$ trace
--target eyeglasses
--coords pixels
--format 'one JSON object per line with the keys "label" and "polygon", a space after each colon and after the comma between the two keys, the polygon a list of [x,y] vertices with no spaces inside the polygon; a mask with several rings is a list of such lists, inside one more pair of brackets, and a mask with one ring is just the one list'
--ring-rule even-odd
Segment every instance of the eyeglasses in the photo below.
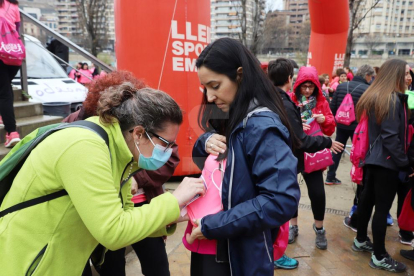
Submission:
{"label": "eyeglasses", "polygon": [[309,89],[310,90],[315,88],[315,85],[314,84],[311,84],[307,85],[301,85],[301,90],[304,90],[305,91]]}
{"label": "eyeglasses", "polygon": [[164,152],[165,151],[166,151],[171,148],[176,144],[174,140],[174,142],[171,142],[164,138],[152,132],[148,132],[146,133],[150,134],[160,140],[166,144]]}
{"label": "eyeglasses", "polygon": [[[149,134],[155,137],[160,140],[164,143],[166,144],[164,152],[171,148],[175,145],[176,145],[175,141],[173,142],[171,142],[164,138],[152,132],[146,132],[147,136],[151,139],[149,135],[147,134]],[[132,133],[134,129],[132,129],[128,132]]]}

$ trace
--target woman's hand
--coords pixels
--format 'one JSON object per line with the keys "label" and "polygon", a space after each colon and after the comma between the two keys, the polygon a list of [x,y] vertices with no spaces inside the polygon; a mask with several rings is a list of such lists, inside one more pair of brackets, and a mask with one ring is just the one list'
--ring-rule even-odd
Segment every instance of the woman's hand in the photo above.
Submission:
{"label": "woman's hand", "polygon": [[201,240],[202,239],[206,239],[201,231],[201,219],[198,219],[193,221],[197,226],[198,227],[193,227],[191,235],[188,232],[186,235],[186,239],[189,244],[191,244],[197,239]]}
{"label": "woman's hand", "polygon": [[344,147],[345,146],[341,143],[336,141],[332,141],[331,151],[336,154],[337,154],[343,151]]}
{"label": "woman's hand", "polygon": [[325,116],[322,114],[314,114],[313,117],[317,122],[317,123],[321,124],[325,122]]}
{"label": "woman's hand", "polygon": [[138,189],[138,184],[133,176],[131,179],[132,180],[131,187],[131,194],[134,195],[137,193]]}
{"label": "woman's hand", "polygon": [[188,202],[197,195],[204,195],[205,191],[205,187],[202,179],[200,178],[193,178],[185,177],[181,183],[173,193],[172,193],[176,198],[180,207],[180,208],[184,207],[187,202]]}
{"label": "woman's hand", "polygon": [[218,153],[223,153],[225,152],[227,148],[226,143],[226,137],[222,135],[217,134],[213,134],[208,140],[206,144],[206,149],[205,149],[208,154],[216,155],[216,156],[220,154]]}
{"label": "woman's hand", "polygon": [[306,131],[310,129],[310,125],[305,123],[308,121],[307,120],[303,118],[305,117],[303,116],[301,116],[303,131]]}
{"label": "woman's hand", "polygon": [[311,126],[305,123],[302,123],[303,131],[307,131],[310,130]]}

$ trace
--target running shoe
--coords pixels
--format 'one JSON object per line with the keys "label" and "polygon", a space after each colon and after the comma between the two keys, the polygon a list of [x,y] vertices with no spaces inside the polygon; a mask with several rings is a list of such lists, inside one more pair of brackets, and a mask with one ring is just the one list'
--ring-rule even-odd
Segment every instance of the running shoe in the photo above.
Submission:
{"label": "running shoe", "polygon": [[393,226],[394,225],[394,221],[390,213],[389,215],[388,213],[387,218],[387,225],[389,226]]}
{"label": "running shoe", "polygon": [[373,252],[373,245],[368,236],[365,242],[360,242],[356,239],[358,238],[354,238],[354,242],[352,246],[352,250],[358,252]]}
{"label": "running shoe", "polygon": [[398,262],[390,257],[387,253],[382,260],[377,260],[377,259],[373,253],[369,264],[371,268],[384,270],[392,272],[401,273],[406,271],[406,265],[402,263]]}
{"label": "running shoe", "polygon": [[20,143],[20,137],[18,132],[12,132],[8,134],[6,134],[5,148],[11,148],[15,146],[19,141]]}
{"label": "running shoe", "polygon": [[313,228],[316,234],[316,238],[315,243],[317,248],[320,249],[325,250],[327,249],[327,245],[326,232],[324,228],[321,229],[323,230],[317,230],[315,224],[313,224]]}
{"label": "running shoe", "polygon": [[401,256],[402,256],[407,259],[414,261],[414,249],[412,250],[400,250],[400,252]]}
{"label": "running shoe", "polygon": [[351,225],[351,218],[349,217],[345,217],[343,223],[344,225],[350,229],[355,232],[357,232],[357,228]]}
{"label": "running shoe", "polygon": [[350,211],[349,217],[352,217],[353,213],[357,210],[357,205],[353,205]]}
{"label": "running shoe", "polygon": [[412,242],[414,238],[414,236],[412,232],[405,233],[400,230],[399,233],[400,243],[407,245],[411,245]]}
{"label": "running shoe", "polygon": [[327,178],[325,182],[325,185],[339,185],[343,183],[338,179],[336,178],[332,179],[329,179]]}
{"label": "running shoe", "polygon": [[289,236],[288,243],[291,244],[295,242],[296,238],[298,235],[298,226],[296,225],[291,225],[289,228]]}
{"label": "running shoe", "polygon": [[274,267],[280,269],[284,269],[288,270],[297,268],[299,263],[296,259],[290,258],[285,254],[281,257],[281,258],[275,261],[274,262]]}

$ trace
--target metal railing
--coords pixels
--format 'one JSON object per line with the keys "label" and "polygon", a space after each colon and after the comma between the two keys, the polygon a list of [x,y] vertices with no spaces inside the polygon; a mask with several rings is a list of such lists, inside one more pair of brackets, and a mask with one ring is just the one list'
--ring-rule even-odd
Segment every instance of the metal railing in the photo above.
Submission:
{"label": "metal railing", "polygon": [[[20,32],[23,37],[24,35],[24,26],[23,28],[25,22],[29,22],[44,31],[51,36],[75,52],[107,72],[112,72],[114,69],[110,66],[97,58],[84,49],[52,29],[42,23],[38,20],[27,13],[20,8],[21,21],[21,25]],[[23,90],[27,92],[28,91],[27,82],[27,70],[26,61],[24,60],[22,64],[21,73],[21,85]],[[24,42],[24,38],[22,41]]]}

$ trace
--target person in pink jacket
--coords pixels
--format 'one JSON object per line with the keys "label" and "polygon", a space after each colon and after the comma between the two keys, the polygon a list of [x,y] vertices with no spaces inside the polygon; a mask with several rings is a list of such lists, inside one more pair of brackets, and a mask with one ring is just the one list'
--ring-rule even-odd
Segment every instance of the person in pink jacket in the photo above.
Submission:
{"label": "person in pink jacket", "polygon": [[83,85],[85,85],[91,82],[93,78],[92,76],[92,72],[90,71],[87,63],[83,63],[82,68],[75,74],[78,79],[79,80],[77,81]]}
{"label": "person in pink jacket", "polygon": [[80,62],[76,64],[76,69],[72,69],[69,74],[68,77],[74,80],[76,80],[77,79],[76,74],[77,70],[81,69],[82,65],[82,63]]}
{"label": "person in pink jacket", "polygon": [[[13,100],[14,98],[11,83],[19,70],[20,66],[9,65],[0,60],[0,116],[6,132],[5,142],[4,144],[6,148],[11,148],[21,140],[18,131],[17,133],[16,120],[13,105]],[[14,0],[0,0],[0,16],[4,19],[2,24],[8,24],[10,29],[19,32],[20,22],[20,16],[18,4],[18,1]]]}
{"label": "person in pink jacket", "polygon": [[338,85],[340,84],[348,81],[347,78],[347,72],[346,74],[345,70],[341,69],[339,70],[337,70],[337,76],[339,77],[338,81],[334,82],[331,86],[331,87],[334,91],[335,92]]}
{"label": "person in pink jacket", "polygon": [[353,71],[349,68],[351,67],[345,67],[344,69],[347,74],[347,79],[348,81],[352,81],[352,80],[354,76]]}

